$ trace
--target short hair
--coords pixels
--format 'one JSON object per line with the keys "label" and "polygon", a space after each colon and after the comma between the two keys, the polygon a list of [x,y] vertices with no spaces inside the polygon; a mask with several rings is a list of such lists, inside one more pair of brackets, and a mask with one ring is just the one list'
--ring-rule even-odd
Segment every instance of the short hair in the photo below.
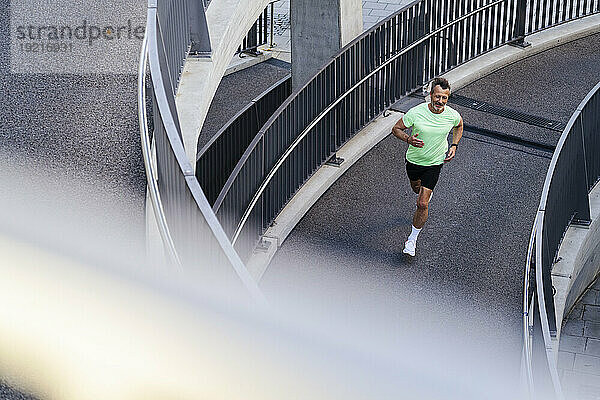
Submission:
{"label": "short hair", "polygon": [[430,88],[430,92],[432,92],[435,86],[439,85],[443,90],[447,90],[446,89],[450,90],[451,88],[449,83],[447,79],[440,77],[435,77],[431,82]]}

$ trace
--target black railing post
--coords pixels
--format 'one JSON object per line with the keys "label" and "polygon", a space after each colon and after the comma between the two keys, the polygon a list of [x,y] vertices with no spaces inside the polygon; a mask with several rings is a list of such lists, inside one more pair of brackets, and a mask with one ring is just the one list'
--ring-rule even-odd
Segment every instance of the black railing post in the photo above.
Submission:
{"label": "black railing post", "polygon": [[[435,76],[436,71],[435,62],[433,58],[434,54],[435,45],[431,46],[433,42],[430,40],[423,42],[422,46],[423,58],[423,67],[424,75],[422,81],[423,84],[431,79]],[[423,35],[425,35],[432,31],[430,20],[434,14],[431,3],[427,2],[427,6],[424,5],[423,14]],[[442,33],[438,36],[442,37]],[[435,21],[434,24],[435,27]]]}
{"label": "black railing post", "polygon": [[530,43],[525,41],[526,20],[527,4],[528,0],[517,0],[516,19],[514,26],[513,36],[513,40],[508,44],[515,46],[524,48],[530,46]]}
{"label": "black railing post", "polygon": [[274,2],[270,2],[270,15],[269,34],[270,34],[269,47],[272,48],[274,47]]}
{"label": "black railing post", "polygon": [[335,167],[341,167],[342,163],[346,160],[342,158],[337,156],[337,153],[335,153],[327,160],[326,165],[327,165]]}
{"label": "black railing post", "polygon": [[211,53],[211,45],[205,10],[205,0],[187,0],[188,6],[188,10],[190,14],[190,33],[191,45],[189,54],[192,56],[201,57],[210,57]]}
{"label": "black railing post", "polygon": [[584,130],[582,114],[579,114],[577,121],[574,125],[571,134],[576,134],[578,137],[578,141],[581,146],[581,157],[578,157],[577,167],[579,171],[576,175],[579,177],[580,181],[576,183],[578,192],[576,212],[572,222],[573,224],[587,226],[591,225],[591,218],[589,202],[588,187],[588,178],[586,158],[586,150],[584,140]]}
{"label": "black railing post", "polygon": [[[539,267],[542,268],[542,274],[544,301],[547,315],[546,315],[549,327],[550,335],[555,338],[557,334],[556,315],[554,297],[555,291],[552,280],[552,270],[554,262],[554,254],[551,250],[548,244],[548,236],[547,231],[543,234],[542,241],[543,239],[542,249],[543,253],[542,260],[542,265]],[[544,229],[547,229],[547,224]]]}
{"label": "black railing post", "polygon": [[[417,55],[416,82],[418,86],[422,86],[425,82],[424,83],[425,53],[424,49],[425,45],[424,42],[417,46]],[[418,9],[418,29],[416,41],[422,38],[425,36],[425,15],[426,17],[425,1],[420,1]]]}
{"label": "black railing post", "polygon": [[261,31],[259,34],[259,27],[260,17],[254,24],[251,28],[246,38],[246,45],[241,51],[246,54],[253,56],[258,56],[262,54],[262,52],[258,50],[258,35],[263,33]]}

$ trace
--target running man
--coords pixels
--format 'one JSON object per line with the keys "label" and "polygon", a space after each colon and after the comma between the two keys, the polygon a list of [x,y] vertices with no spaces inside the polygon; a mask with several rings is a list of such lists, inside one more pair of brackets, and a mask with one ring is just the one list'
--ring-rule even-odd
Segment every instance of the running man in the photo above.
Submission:
{"label": "running man", "polygon": [[[457,111],[446,105],[450,94],[450,85],[446,79],[437,77],[431,82],[430,103],[423,103],[412,108],[400,119],[392,129],[392,134],[409,144],[406,154],[406,169],[412,190],[418,194],[417,203],[417,208],[414,214],[411,233],[406,242],[403,252],[411,256],[415,255],[417,238],[428,217],[428,206],[443,164],[452,160],[455,156],[458,145],[463,133],[463,120]],[[452,129],[452,143],[448,150],[448,136]],[[412,135],[406,132],[406,129],[412,127]]]}

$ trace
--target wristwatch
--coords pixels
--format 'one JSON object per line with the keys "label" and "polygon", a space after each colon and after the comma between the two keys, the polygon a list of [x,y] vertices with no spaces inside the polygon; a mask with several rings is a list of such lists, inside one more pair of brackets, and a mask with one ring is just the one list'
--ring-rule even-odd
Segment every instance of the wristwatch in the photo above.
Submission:
{"label": "wristwatch", "polygon": [[459,144],[454,143],[453,142],[450,146],[450,147],[455,146],[457,149],[458,145]]}

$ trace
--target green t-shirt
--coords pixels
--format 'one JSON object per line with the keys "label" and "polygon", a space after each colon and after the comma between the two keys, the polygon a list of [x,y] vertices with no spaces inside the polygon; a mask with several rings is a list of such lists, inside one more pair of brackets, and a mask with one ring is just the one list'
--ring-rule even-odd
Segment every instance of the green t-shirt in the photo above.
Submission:
{"label": "green t-shirt", "polygon": [[446,105],[443,112],[438,114],[432,112],[429,108],[427,103],[423,103],[410,109],[402,118],[404,125],[413,129],[412,135],[418,134],[418,138],[424,142],[424,146],[420,148],[413,146],[409,146],[406,155],[406,159],[413,164],[424,166],[429,166],[443,164],[448,148],[448,143],[447,139],[453,127],[459,125],[461,117],[457,111]]}

